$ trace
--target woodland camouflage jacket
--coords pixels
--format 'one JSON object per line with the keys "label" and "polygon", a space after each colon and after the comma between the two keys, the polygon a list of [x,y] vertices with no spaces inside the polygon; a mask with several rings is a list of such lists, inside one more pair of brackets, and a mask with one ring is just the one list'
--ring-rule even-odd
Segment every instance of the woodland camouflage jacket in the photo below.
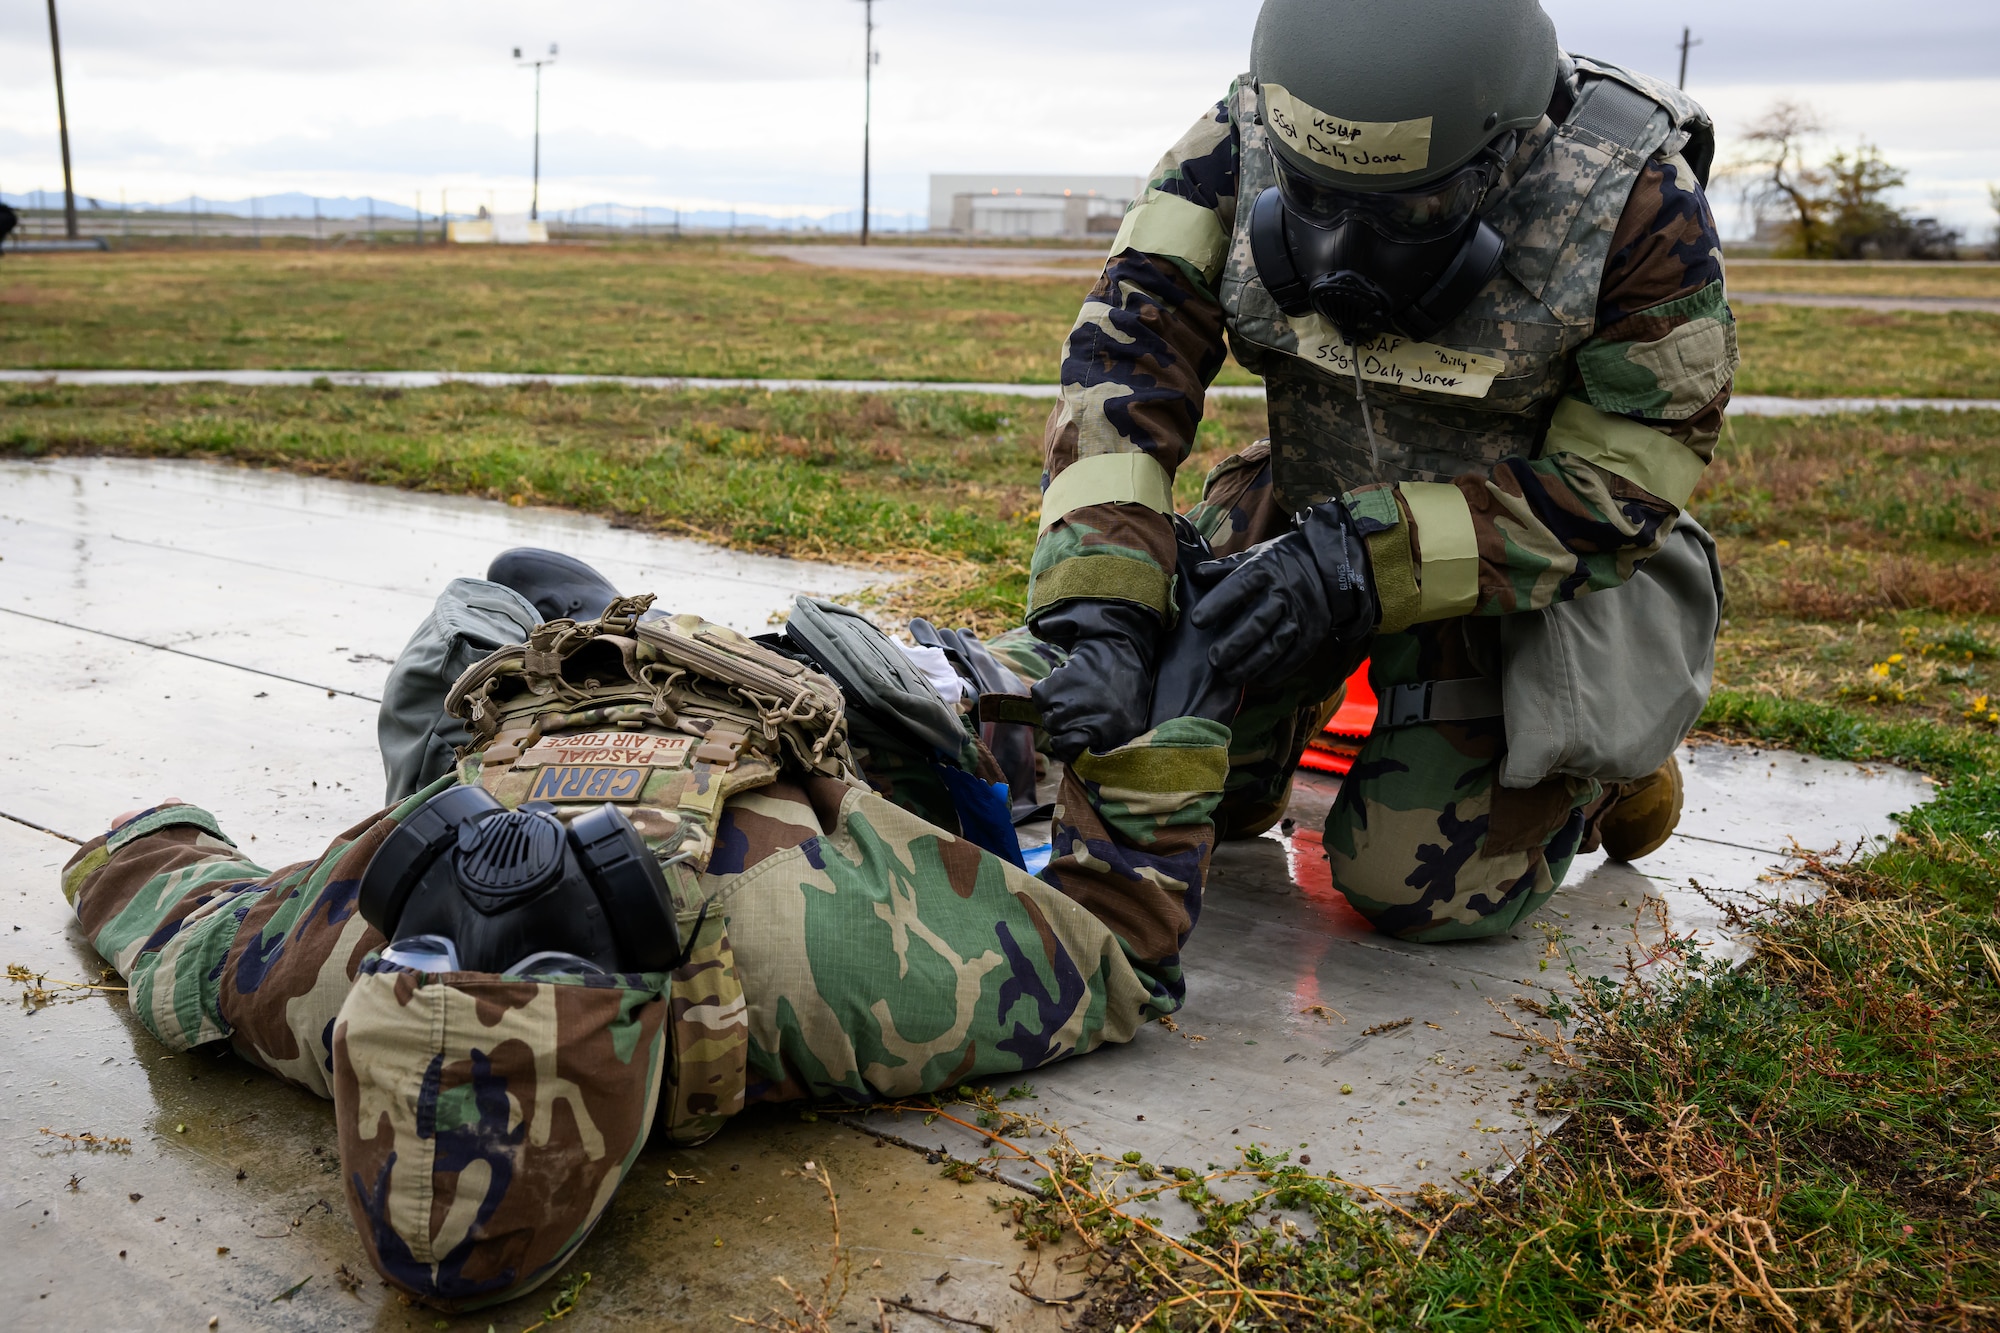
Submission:
{"label": "woodland camouflage jacket", "polygon": [[[1134,601],[1168,614],[1174,543],[1167,519],[1174,473],[1191,453],[1210,384],[1229,352],[1267,383],[1275,485],[1290,510],[1342,496],[1367,534],[1386,632],[1425,620],[1527,611],[1623,583],[1665,538],[1714,450],[1738,357],[1715,223],[1684,150],[1707,117],[1683,95],[1641,76],[1579,58],[1579,108],[1601,80],[1636,89],[1658,106],[1632,148],[1595,134],[1562,106],[1525,136],[1483,212],[1508,241],[1501,272],[1430,345],[1387,336],[1357,350],[1313,316],[1288,321],[1258,282],[1248,247],[1249,204],[1275,178],[1252,83],[1246,75],[1165,156],[1126,221],[1063,349],[1060,400],[1047,425],[1042,530],[1033,562],[1029,616],[1080,596]],[[1378,447],[1371,451],[1355,397],[1358,358]]]}

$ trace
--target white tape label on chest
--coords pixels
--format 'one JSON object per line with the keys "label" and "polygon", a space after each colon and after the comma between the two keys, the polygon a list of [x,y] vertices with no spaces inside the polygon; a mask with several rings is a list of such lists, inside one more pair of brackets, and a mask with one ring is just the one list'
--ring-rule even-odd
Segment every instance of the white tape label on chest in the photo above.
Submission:
{"label": "white tape label on chest", "polygon": [[1433,121],[1431,117],[1395,122],[1352,122],[1314,108],[1277,83],[1262,84],[1268,123],[1273,135],[1295,153],[1339,171],[1356,174],[1406,175],[1428,167]]}
{"label": "white tape label on chest", "polygon": [[690,736],[615,732],[581,733],[545,738],[515,761],[515,768],[567,765],[602,765],[675,769],[682,768],[697,742]]}
{"label": "white tape label on chest", "polygon": [[1334,376],[1352,380],[1357,363],[1362,380],[1446,395],[1473,398],[1485,397],[1505,364],[1500,359],[1473,352],[1416,341],[1395,334],[1382,334],[1357,348],[1316,314],[1290,320],[1299,342],[1295,354]]}

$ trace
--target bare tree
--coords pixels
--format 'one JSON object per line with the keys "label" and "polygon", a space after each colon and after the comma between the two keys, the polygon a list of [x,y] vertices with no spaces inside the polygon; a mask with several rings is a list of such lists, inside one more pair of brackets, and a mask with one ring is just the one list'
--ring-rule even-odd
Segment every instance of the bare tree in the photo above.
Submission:
{"label": "bare tree", "polygon": [[1825,220],[1827,173],[1805,160],[1805,144],[1825,131],[1817,111],[1805,103],[1781,99],[1744,136],[1739,154],[1728,170],[1743,179],[1744,202],[1761,222],[1775,208],[1790,215],[1785,227],[1790,233],[1796,249],[1806,257],[1821,257],[1830,249]]}

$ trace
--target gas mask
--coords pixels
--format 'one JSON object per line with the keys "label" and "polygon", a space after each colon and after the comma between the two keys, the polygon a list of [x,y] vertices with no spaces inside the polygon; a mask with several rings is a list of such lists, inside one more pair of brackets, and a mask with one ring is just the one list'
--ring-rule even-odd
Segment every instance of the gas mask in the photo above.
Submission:
{"label": "gas mask", "polygon": [[361,877],[358,910],[388,941],[384,959],[425,972],[472,971],[527,975],[667,971],[684,961],[675,916],[662,870],[642,838],[617,806],[605,803],[564,825],[546,804],[534,802],[510,811],[480,787],[459,785],[433,797],[383,841]]}
{"label": "gas mask", "polygon": [[1281,310],[1292,317],[1317,312],[1356,346],[1390,330],[1424,342],[1456,316],[1499,269],[1505,241],[1476,211],[1519,138],[1509,134],[1442,181],[1418,190],[1374,193],[1338,189],[1310,180],[1277,155],[1279,185],[1265,189],[1254,202],[1250,230],[1253,261],[1263,284]]}

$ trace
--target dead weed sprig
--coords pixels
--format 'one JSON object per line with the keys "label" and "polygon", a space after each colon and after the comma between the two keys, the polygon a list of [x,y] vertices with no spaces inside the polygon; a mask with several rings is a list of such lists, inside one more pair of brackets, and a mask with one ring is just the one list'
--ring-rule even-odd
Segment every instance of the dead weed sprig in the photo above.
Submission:
{"label": "dead weed sprig", "polygon": [[128,986],[52,979],[23,965],[10,963],[6,967],[7,981],[23,986],[21,1001],[24,1010],[31,1013],[54,1004],[75,1002],[95,993],[125,993]]}
{"label": "dead weed sprig", "polygon": [[754,1320],[732,1315],[734,1323],[773,1333],[837,1333],[834,1321],[848,1294],[851,1284],[851,1258],[843,1251],[841,1227],[836,1194],[825,1165],[807,1160],[799,1172],[785,1171],[787,1177],[797,1175],[818,1184],[826,1194],[832,1230],[829,1264],[817,1295],[798,1289],[783,1275],[772,1278],[793,1301],[795,1312],[789,1313],[774,1307],[764,1319]]}
{"label": "dead weed sprig", "polygon": [[47,1127],[40,1127],[37,1132],[51,1139],[66,1143],[69,1151],[81,1150],[90,1151],[107,1151],[117,1153],[130,1153],[132,1140],[128,1137],[99,1135],[91,1132],[73,1133],[57,1131]]}

